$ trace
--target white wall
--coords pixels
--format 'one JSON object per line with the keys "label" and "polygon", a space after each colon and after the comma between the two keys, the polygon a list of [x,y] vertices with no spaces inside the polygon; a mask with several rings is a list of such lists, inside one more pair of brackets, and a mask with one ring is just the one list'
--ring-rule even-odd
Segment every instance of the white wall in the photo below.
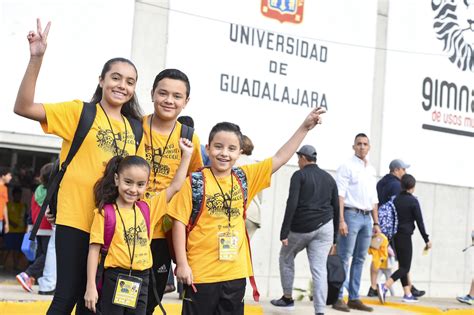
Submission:
{"label": "white wall", "polygon": [[[473,4],[469,15],[464,1],[450,1],[457,6],[455,12],[445,12],[457,17],[456,21],[450,17],[434,19],[442,9],[432,10],[432,3],[444,5],[445,0],[422,1],[398,0],[389,2],[387,56],[382,138],[383,146],[380,171],[385,171],[387,164],[395,157],[402,157],[410,162],[414,166],[411,170],[419,180],[456,185],[474,187],[472,159],[468,158],[474,156],[474,64],[463,70],[449,60],[450,53],[443,50],[444,42],[437,38],[435,23],[453,22],[452,30],[468,27],[467,19],[472,18]],[[464,39],[464,50],[470,50],[471,64],[474,59],[474,30],[468,29],[458,35]],[[448,101],[448,88],[443,86],[443,82],[454,85],[449,88],[450,96]],[[426,127],[442,129],[436,132]],[[460,48],[456,55],[461,55]],[[454,116],[458,119],[451,121]],[[468,123],[472,118],[473,124]]]}
{"label": "white wall", "polygon": [[40,103],[66,101],[75,99],[90,100],[98,83],[98,78],[104,63],[111,58],[118,57],[131,58],[132,32],[134,13],[134,0],[85,0],[81,1],[43,0],[39,1],[17,0],[1,0],[0,5],[2,11],[0,33],[2,45],[0,56],[2,67],[0,100],[2,115],[0,115],[0,130],[43,134],[39,124],[13,114],[13,107],[18,89],[29,59],[29,48],[26,36],[30,30],[36,30],[36,18],[40,18],[44,29],[48,21],[52,22],[48,38],[48,46],[38,80],[35,101]]}

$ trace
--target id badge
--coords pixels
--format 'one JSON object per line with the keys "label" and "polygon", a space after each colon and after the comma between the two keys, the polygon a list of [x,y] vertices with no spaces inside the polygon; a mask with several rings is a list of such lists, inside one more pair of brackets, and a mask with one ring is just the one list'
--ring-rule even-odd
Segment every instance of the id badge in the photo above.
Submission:
{"label": "id badge", "polygon": [[219,260],[224,261],[233,261],[236,259],[238,252],[238,237],[235,233],[231,232],[226,232],[222,233],[218,233],[219,254]]}
{"label": "id badge", "polygon": [[113,304],[129,308],[134,309],[136,308],[137,302],[141,287],[142,282],[142,278],[121,274],[117,275],[116,285],[113,297]]}

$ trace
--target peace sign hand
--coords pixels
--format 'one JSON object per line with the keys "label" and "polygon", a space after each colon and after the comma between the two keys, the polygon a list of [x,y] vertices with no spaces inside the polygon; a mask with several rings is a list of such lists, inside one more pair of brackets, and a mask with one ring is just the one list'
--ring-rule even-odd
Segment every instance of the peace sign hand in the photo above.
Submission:
{"label": "peace sign hand", "polygon": [[308,130],[310,130],[314,128],[317,124],[321,124],[322,123],[322,119],[321,115],[325,113],[326,111],[323,107],[319,107],[310,112],[303,123],[303,126]]}
{"label": "peace sign hand", "polygon": [[37,32],[31,31],[28,33],[27,38],[29,42],[30,48],[30,57],[41,57],[44,55],[47,45],[47,39],[51,24],[51,22],[48,22],[44,31],[42,29],[41,22],[39,18],[37,20]]}

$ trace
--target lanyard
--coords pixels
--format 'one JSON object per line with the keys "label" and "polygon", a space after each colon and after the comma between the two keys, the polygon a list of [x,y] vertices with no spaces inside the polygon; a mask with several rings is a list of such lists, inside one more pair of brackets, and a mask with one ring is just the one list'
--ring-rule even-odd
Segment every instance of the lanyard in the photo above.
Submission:
{"label": "lanyard", "polygon": [[230,199],[230,203],[228,204],[221,186],[220,185],[218,181],[211,168],[209,168],[209,169],[215,180],[219,189],[221,192],[223,200],[223,203],[224,211],[226,207],[227,209],[226,213],[228,216],[228,227],[230,230],[231,224],[231,208],[233,196],[233,188],[234,190],[233,181],[233,174],[231,171],[231,184]]}
{"label": "lanyard", "polygon": [[[107,114],[102,106],[99,101],[99,104],[106,117],[107,120],[111,131],[113,136],[113,142],[115,153],[114,155],[116,156],[121,155],[123,156],[124,155],[127,142],[128,138],[127,127],[124,116],[121,114],[122,119],[124,124],[125,130],[125,136],[123,148],[119,155],[119,149],[116,141],[116,137],[109,118]],[[117,136],[121,133],[119,132],[118,131]]]}
{"label": "lanyard", "polygon": [[161,165],[162,160],[168,145],[170,139],[176,126],[176,122],[174,125],[167,139],[158,163],[156,167],[155,166],[155,153],[153,145],[153,137],[152,122],[154,114],[151,114],[150,117],[149,130],[150,128],[150,139],[151,153],[152,159],[151,161],[154,178],[153,179],[153,183],[155,187],[156,185],[156,179],[158,170]]}
{"label": "lanyard", "polygon": [[134,217],[133,241],[133,252],[131,251],[129,241],[129,236],[126,230],[126,227],[122,216],[119,210],[117,203],[115,203],[115,205],[123,226],[125,239],[127,246],[129,254],[130,260],[130,274],[128,275],[131,275],[136,245],[136,236],[137,238],[136,231],[136,211],[135,204],[133,205]]}

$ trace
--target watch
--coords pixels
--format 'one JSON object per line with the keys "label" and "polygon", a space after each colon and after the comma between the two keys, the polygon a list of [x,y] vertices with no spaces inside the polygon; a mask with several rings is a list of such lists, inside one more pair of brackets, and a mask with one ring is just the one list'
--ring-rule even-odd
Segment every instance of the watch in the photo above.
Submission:
{"label": "watch", "polygon": [[373,223],[374,226],[379,226],[379,223]]}

